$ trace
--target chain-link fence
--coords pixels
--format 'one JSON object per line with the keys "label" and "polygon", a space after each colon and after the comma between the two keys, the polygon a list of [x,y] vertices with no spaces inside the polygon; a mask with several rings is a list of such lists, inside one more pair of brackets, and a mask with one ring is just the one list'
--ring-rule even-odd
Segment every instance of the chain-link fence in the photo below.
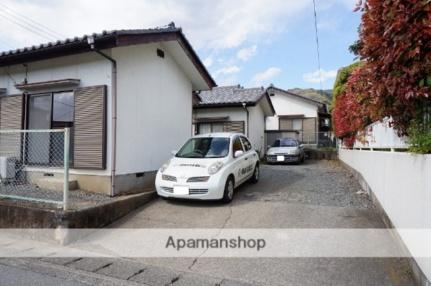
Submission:
{"label": "chain-link fence", "polygon": [[6,198],[30,201],[51,204],[67,209],[68,203],[69,181],[70,150],[69,146],[70,138],[70,130],[67,128],[63,129],[43,130],[0,130],[0,198]]}

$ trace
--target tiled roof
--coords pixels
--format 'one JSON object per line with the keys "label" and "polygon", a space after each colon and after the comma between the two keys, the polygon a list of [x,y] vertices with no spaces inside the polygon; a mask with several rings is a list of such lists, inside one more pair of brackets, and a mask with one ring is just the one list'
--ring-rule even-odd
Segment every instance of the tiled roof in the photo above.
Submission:
{"label": "tiled roof", "polygon": [[26,63],[58,57],[76,54],[86,52],[93,50],[88,42],[91,37],[95,48],[99,50],[112,48],[120,46],[124,46],[155,42],[170,41],[176,40],[184,48],[185,52],[205,80],[209,87],[217,86],[215,82],[182,32],[181,28],[175,27],[175,23],[171,23],[164,27],[145,29],[121,30],[104,31],[101,33],[96,33],[67,39],[9,51],[0,52],[0,67]]}
{"label": "tiled roof", "polygon": [[206,91],[202,91],[198,94],[200,99],[199,106],[210,105],[240,104],[245,103],[251,104],[255,103],[261,99],[265,92],[264,88],[244,88],[238,85],[234,86],[226,86],[216,87],[210,90]]}
{"label": "tiled roof", "polygon": [[165,27],[148,29],[118,30],[104,31],[100,33],[95,33],[78,37],[67,38],[67,39],[50,42],[12,50],[0,52],[0,59],[5,56],[14,55],[18,55],[23,53],[62,46],[77,43],[87,42],[87,38],[93,37],[95,41],[100,39],[107,38],[114,36],[123,35],[134,35],[148,34],[159,33],[180,32],[182,28],[178,28],[174,26],[169,26]]}

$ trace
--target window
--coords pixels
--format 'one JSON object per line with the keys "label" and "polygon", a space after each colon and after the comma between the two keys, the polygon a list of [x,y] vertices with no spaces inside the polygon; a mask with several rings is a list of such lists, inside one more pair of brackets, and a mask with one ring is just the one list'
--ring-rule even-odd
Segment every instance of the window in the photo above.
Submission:
{"label": "window", "polygon": [[193,138],[187,141],[184,145],[176,155],[176,157],[185,158],[220,158],[228,156],[230,139],[229,138],[213,137],[203,137],[201,138]]}
{"label": "window", "polygon": [[280,122],[280,129],[283,130],[302,130],[303,128],[303,119],[301,118],[291,119],[287,119],[281,118],[279,124]]}
{"label": "window", "polygon": [[294,119],[293,118],[292,123],[293,130],[302,130],[303,128],[303,123],[302,119]]}
{"label": "window", "polygon": [[198,134],[203,134],[217,132],[223,132],[224,130],[224,125],[222,122],[219,122],[215,123],[200,123],[198,126]]}
{"label": "window", "polygon": [[74,96],[72,92],[63,92],[59,93],[53,93],[53,123],[59,125],[65,125],[61,127],[66,127],[66,125],[72,125],[74,118]]}
{"label": "window", "polygon": [[241,137],[236,137],[233,142],[233,153],[234,155],[236,151],[244,151],[243,148],[240,138]]}
{"label": "window", "polygon": [[[74,95],[72,91],[61,92],[37,94],[28,95],[27,111],[28,115],[27,124],[27,129],[44,129],[73,128],[74,122]],[[64,140],[63,139],[63,134],[57,133],[53,133],[48,136],[44,133],[39,134],[32,134],[28,141],[27,150],[27,159],[29,163],[38,164],[61,164],[64,156],[63,151]],[[71,163],[73,160],[73,140],[71,140],[70,153]],[[73,137],[73,129],[71,134]]]}
{"label": "window", "polygon": [[242,142],[246,152],[251,150],[252,149],[252,145],[251,144],[248,140],[247,138],[243,137],[241,137]]}

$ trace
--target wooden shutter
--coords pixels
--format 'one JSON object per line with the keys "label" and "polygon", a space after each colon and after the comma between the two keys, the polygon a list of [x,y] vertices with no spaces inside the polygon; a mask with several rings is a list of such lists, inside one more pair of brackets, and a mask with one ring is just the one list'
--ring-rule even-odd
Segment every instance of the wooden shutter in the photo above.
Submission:
{"label": "wooden shutter", "polygon": [[74,94],[75,106],[74,135],[74,168],[81,169],[106,169],[106,92],[106,86],[93,86],[76,89]]}
{"label": "wooden shutter", "polygon": [[224,122],[224,126],[223,128],[225,132],[232,132],[245,133],[244,128],[244,122],[242,121],[226,121],[228,122]]}
{"label": "wooden shutter", "polygon": [[0,129],[22,129],[22,125],[23,103],[23,95],[14,95],[12,96],[0,97]]}
{"label": "wooden shutter", "polygon": [[293,120],[291,119],[284,119],[280,118],[279,123],[279,129],[282,130],[293,130]]}
{"label": "wooden shutter", "polygon": [[[7,96],[0,98],[0,129],[5,130],[12,130],[10,129],[18,130],[22,129],[23,107],[23,95],[19,95]],[[0,133],[0,156],[6,156],[19,157],[20,153],[21,143],[21,133]]]}
{"label": "wooden shutter", "polygon": [[303,121],[303,132],[304,136],[303,140],[304,142],[312,144],[312,143],[316,143],[316,118],[305,118]]}

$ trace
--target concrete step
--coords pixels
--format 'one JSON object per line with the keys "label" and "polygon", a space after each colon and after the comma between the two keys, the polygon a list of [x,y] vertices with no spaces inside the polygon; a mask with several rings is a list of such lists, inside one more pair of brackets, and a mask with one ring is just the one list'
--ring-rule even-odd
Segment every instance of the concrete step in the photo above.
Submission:
{"label": "concrete step", "polygon": [[[38,179],[36,183],[39,188],[44,189],[58,191],[63,191],[64,184],[64,180],[62,179],[50,177],[43,177],[45,178]],[[78,185],[77,180],[69,180],[69,190],[76,190],[78,189]]]}

